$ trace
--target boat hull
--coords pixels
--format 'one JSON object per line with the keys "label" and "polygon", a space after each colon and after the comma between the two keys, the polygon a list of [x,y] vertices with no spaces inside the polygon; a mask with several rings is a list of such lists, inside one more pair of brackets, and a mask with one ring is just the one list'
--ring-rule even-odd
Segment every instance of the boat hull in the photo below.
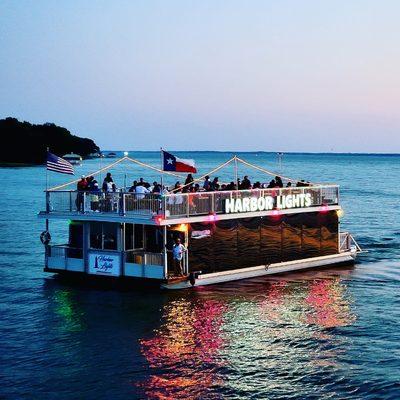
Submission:
{"label": "boat hull", "polygon": [[324,267],[328,267],[354,264],[357,253],[357,251],[353,250],[347,252],[331,255],[298,260],[267,265],[263,265],[240,269],[199,275],[192,284],[189,279],[173,279],[169,281],[161,281],[157,279],[148,279],[124,276],[117,277],[93,275],[78,271],[70,271],[53,268],[45,268],[44,272],[56,273],[59,278],[74,282],[79,282],[86,285],[94,284],[118,289],[141,288],[159,288],[171,290],[177,290],[194,288],[199,286],[203,286],[253,278],[270,275],[288,273],[303,270],[307,270]]}
{"label": "boat hull", "polygon": [[347,252],[325,256],[311,258],[259,266],[235,270],[199,275],[192,285],[189,281],[179,282],[165,283],[161,285],[162,288],[167,289],[174,290],[215,284],[270,275],[310,269],[321,267],[337,265],[348,265],[354,263],[357,253],[356,251],[349,251]]}

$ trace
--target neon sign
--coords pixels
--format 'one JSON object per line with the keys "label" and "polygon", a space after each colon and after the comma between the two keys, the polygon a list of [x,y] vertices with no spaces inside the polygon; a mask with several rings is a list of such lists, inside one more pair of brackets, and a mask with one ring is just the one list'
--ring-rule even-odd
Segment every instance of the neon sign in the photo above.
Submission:
{"label": "neon sign", "polygon": [[231,213],[252,212],[273,210],[275,208],[280,209],[303,208],[312,206],[312,197],[311,193],[302,194],[284,195],[279,195],[275,197],[270,196],[258,197],[230,198],[225,200],[225,213]]}

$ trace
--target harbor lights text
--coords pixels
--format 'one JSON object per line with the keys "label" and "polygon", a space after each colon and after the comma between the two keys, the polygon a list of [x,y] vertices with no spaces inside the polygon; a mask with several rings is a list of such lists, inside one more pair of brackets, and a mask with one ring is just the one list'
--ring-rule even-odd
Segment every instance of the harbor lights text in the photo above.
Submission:
{"label": "harbor lights text", "polygon": [[253,212],[271,210],[275,208],[280,209],[286,209],[302,207],[310,207],[312,204],[312,198],[311,193],[304,193],[306,194],[279,195],[275,197],[270,196],[260,197],[255,197],[233,198],[225,200],[225,212],[228,213]]}

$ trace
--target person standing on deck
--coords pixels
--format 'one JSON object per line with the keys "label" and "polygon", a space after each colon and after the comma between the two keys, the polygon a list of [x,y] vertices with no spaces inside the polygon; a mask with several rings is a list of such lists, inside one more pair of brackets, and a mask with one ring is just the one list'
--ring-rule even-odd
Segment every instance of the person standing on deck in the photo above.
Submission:
{"label": "person standing on deck", "polygon": [[138,184],[136,180],[134,180],[132,185],[129,189],[130,194],[131,193],[134,193],[136,189],[137,185]]}
{"label": "person standing on deck", "polygon": [[179,238],[176,238],[175,243],[172,250],[173,256],[175,274],[178,275],[183,276],[182,263],[183,257],[186,250],[185,246],[182,244]]}
{"label": "person standing on deck", "polygon": [[82,175],[80,180],[78,181],[77,186],[77,190],[80,191],[85,191],[87,187],[87,183],[88,184],[85,176],[83,175]]}
{"label": "person standing on deck", "polygon": [[210,190],[211,180],[210,182],[210,177],[207,175],[205,178],[204,185],[203,183],[203,188],[205,191],[209,191]]}
{"label": "person standing on deck", "polygon": [[106,176],[103,181],[102,190],[105,192],[107,192],[109,187],[113,185],[108,185],[113,183],[113,179],[111,175],[112,174],[108,172],[106,175]]}
{"label": "person standing on deck", "polygon": [[139,183],[136,187],[135,189],[136,197],[137,200],[141,200],[144,199],[146,194],[150,193],[150,192],[146,187]]}
{"label": "person standing on deck", "polygon": [[282,180],[280,176],[276,176],[275,179],[276,185],[281,188],[284,186]]}
{"label": "person standing on deck", "polygon": [[243,180],[242,180],[240,189],[243,190],[247,190],[251,189],[251,183],[248,177],[249,176],[244,176]]}
{"label": "person standing on deck", "polygon": [[189,191],[192,186],[194,181],[192,174],[188,174],[186,179],[184,185],[188,187],[188,189]]}
{"label": "person standing on deck", "polygon": [[87,190],[87,186],[88,184],[85,176],[83,174],[77,184],[77,195],[76,202],[77,210],[80,212],[84,211],[83,209],[84,199],[84,195],[86,194],[82,193]]}
{"label": "person standing on deck", "polygon": [[219,178],[217,177],[215,177],[211,183],[210,188],[209,190],[212,191],[218,191],[220,187],[219,182]]}

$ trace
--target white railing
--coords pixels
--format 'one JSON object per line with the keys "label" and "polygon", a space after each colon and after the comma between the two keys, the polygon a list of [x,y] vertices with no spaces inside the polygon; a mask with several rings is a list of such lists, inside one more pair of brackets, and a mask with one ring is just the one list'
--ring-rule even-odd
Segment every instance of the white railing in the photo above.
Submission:
{"label": "white railing", "polygon": [[80,248],[72,247],[68,245],[47,245],[47,256],[49,257],[60,258],[73,258],[82,259],[83,257],[83,252],[82,248]]}
{"label": "white railing", "polygon": [[264,189],[206,192],[169,194],[165,196],[165,218],[202,215],[213,213],[218,214],[226,213],[225,206],[226,199],[260,198],[269,196],[275,199],[274,205],[277,206],[276,200],[278,196],[296,195],[298,194],[309,195],[311,203],[308,207],[315,207],[325,205],[335,205],[339,204],[339,187],[336,185],[327,185],[323,186],[302,187],[284,188]]}
{"label": "white railing", "polygon": [[160,211],[161,203],[159,195],[151,194],[141,194],[118,192],[105,193],[101,192],[56,191],[48,191],[46,194],[46,213],[80,213],[84,214],[93,213],[111,213],[124,215],[128,213],[152,216]]}
{"label": "white railing", "polygon": [[278,207],[277,201],[278,196],[299,195],[307,195],[310,200],[310,207],[316,207],[324,205],[339,205],[339,187],[334,185],[265,189],[207,192],[185,193],[173,193],[165,195],[151,194],[142,194],[122,192],[105,193],[101,192],[97,193],[70,191],[46,191],[46,213],[111,213],[123,215],[127,214],[145,216],[150,218],[156,215],[161,215],[164,219],[226,213],[225,207],[226,199],[236,199],[270,197],[274,198],[274,207]]}
{"label": "white railing", "polygon": [[144,265],[155,265],[164,266],[164,253],[154,253],[148,252],[141,250],[129,250],[125,252],[125,262],[132,263]]}
{"label": "white railing", "polygon": [[161,203],[160,196],[152,194],[148,194],[146,195],[142,194],[126,193],[122,193],[123,199],[123,207],[125,213],[142,214],[146,215],[150,214],[151,215],[158,214],[161,210]]}
{"label": "white railing", "polygon": [[359,245],[353,237],[349,232],[340,232],[339,241],[339,251],[340,253],[349,251],[354,250],[358,253],[363,251]]}

